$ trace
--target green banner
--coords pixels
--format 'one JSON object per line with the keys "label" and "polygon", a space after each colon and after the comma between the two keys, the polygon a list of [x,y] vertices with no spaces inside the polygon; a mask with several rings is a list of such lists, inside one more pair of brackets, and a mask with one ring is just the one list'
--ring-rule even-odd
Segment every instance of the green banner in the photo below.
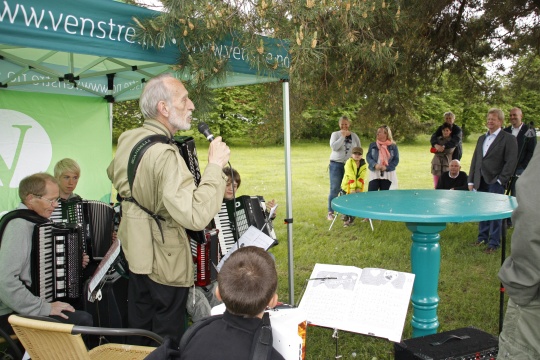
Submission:
{"label": "green banner", "polygon": [[18,184],[25,176],[42,171],[52,174],[56,162],[64,158],[71,158],[78,162],[81,168],[81,177],[75,192],[84,198],[109,202],[111,184],[106,175],[106,169],[112,158],[112,144],[110,130],[109,104],[104,99],[74,96],[63,96],[50,94],[13,92],[2,91],[0,95],[0,214],[16,207],[20,200],[18,194]]}

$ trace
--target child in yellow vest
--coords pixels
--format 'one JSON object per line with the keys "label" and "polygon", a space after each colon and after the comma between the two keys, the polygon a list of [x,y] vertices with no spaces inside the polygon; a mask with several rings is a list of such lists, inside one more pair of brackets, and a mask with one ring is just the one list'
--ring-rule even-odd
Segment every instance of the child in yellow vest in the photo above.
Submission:
{"label": "child in yellow vest", "polygon": [[[351,158],[348,159],[345,164],[345,171],[341,186],[342,193],[349,194],[367,191],[367,187],[365,185],[367,174],[367,164],[363,158],[363,149],[360,147],[353,147]],[[344,216],[344,227],[348,227],[354,221],[354,217],[350,216]]]}

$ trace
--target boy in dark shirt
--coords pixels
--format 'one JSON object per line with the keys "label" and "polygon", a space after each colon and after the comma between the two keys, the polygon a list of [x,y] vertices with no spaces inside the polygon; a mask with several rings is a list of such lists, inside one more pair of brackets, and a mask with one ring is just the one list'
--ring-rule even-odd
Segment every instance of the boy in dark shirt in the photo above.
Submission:
{"label": "boy in dark shirt", "polygon": [[[181,360],[204,359],[236,360],[249,359],[256,332],[263,324],[263,319],[264,310],[268,307],[272,308],[277,304],[278,296],[276,292],[277,286],[277,273],[274,261],[266,251],[257,247],[250,246],[237,249],[224,263],[218,276],[218,286],[216,290],[216,296],[226,304],[226,310],[222,317],[203,326],[196,332],[183,349]],[[270,359],[281,360],[284,358],[272,347]]]}

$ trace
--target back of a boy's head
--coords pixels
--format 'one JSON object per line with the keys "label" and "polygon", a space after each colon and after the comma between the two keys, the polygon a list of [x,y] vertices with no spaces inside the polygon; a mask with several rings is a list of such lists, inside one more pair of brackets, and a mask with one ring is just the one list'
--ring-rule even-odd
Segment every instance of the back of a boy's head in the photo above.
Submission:
{"label": "back of a boy's head", "polygon": [[220,296],[225,304],[228,311],[234,314],[239,315],[254,317],[264,311],[270,301],[276,292],[277,286],[277,273],[274,261],[270,255],[264,250],[258,247],[252,246],[247,246],[239,249],[232,254],[224,263],[218,275],[218,284]]}

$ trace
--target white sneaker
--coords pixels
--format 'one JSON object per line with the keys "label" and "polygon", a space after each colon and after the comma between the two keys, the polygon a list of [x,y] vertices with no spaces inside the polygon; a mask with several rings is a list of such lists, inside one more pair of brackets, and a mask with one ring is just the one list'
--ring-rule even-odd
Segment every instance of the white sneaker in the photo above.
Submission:
{"label": "white sneaker", "polygon": [[330,211],[327,215],[327,219],[328,221],[332,221],[334,220],[334,216],[332,212],[331,214]]}

